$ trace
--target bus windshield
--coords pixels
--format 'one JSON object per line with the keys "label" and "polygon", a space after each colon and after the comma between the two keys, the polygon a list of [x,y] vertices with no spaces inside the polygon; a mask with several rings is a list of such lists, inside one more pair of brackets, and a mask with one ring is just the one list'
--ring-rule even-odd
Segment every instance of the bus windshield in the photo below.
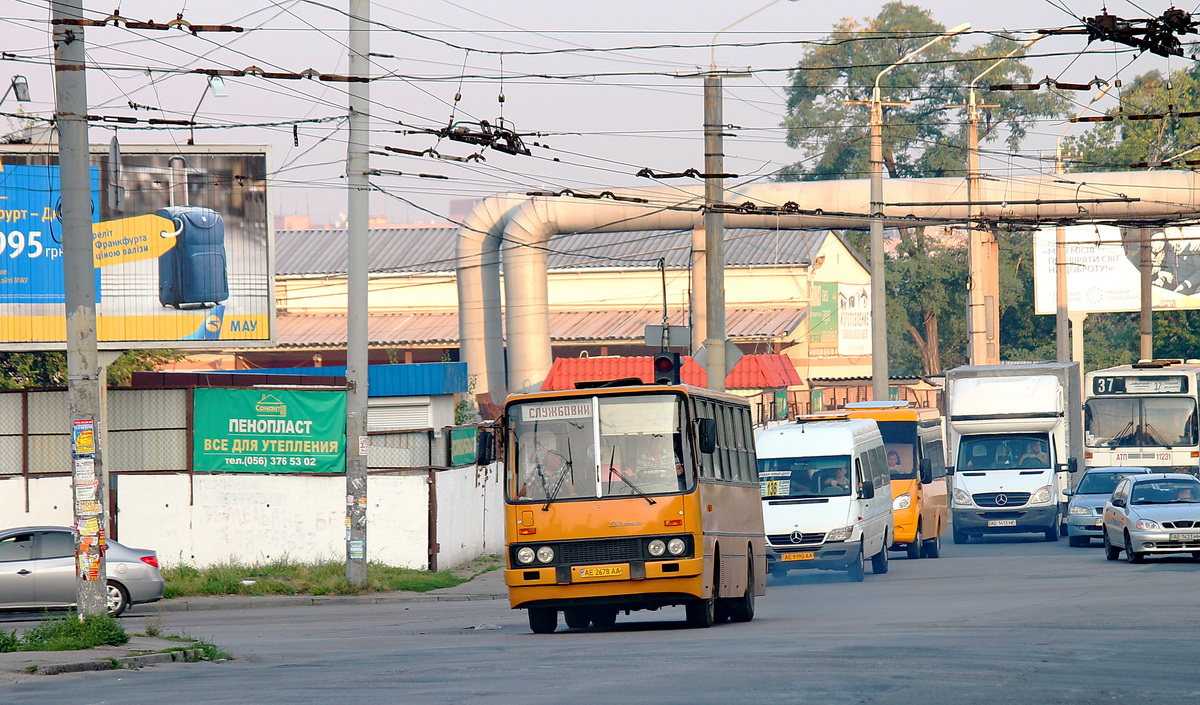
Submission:
{"label": "bus windshield", "polygon": [[1168,447],[1197,445],[1196,417],[1196,400],[1189,398],[1171,397],[1163,398],[1114,397],[1095,397],[1085,403],[1085,443],[1090,447]]}
{"label": "bus windshield", "polygon": [[891,480],[912,479],[917,478],[917,448],[918,438],[916,421],[894,421],[876,420],[885,444],[889,472]]}
{"label": "bus windshield", "polygon": [[850,457],[845,455],[793,458],[771,458],[758,460],[759,475],[762,498],[795,498],[849,495],[851,487],[850,474]]}
{"label": "bus windshield", "polygon": [[1050,462],[1048,436],[1039,434],[980,434],[961,437],[958,461],[959,468],[964,471],[1017,469],[1026,468],[1048,468]]}
{"label": "bus windshield", "polygon": [[509,405],[508,427],[507,490],[511,501],[539,503],[569,499],[626,496],[647,496],[691,490],[695,483],[690,446],[681,432],[684,413],[681,396],[669,394],[645,394],[641,395],[564,398]]}

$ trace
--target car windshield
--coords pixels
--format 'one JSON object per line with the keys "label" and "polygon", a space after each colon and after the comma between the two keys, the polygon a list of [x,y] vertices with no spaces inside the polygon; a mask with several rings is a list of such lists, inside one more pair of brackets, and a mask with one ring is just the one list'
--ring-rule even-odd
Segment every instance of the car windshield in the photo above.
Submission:
{"label": "car windshield", "polygon": [[1089,399],[1085,406],[1085,441],[1089,447],[1169,447],[1197,444],[1196,401],[1189,398],[1103,398]]}
{"label": "car windshield", "polygon": [[759,459],[758,464],[762,498],[768,499],[799,498],[829,496],[846,496],[850,494],[850,458],[846,455],[812,457]]}
{"label": "car windshield", "polygon": [[1085,474],[1074,494],[1112,494],[1120,480],[1132,474],[1141,474],[1130,472],[1090,472]]}
{"label": "car windshield", "polygon": [[1200,502],[1200,482],[1183,479],[1144,481],[1135,483],[1131,491],[1130,504],[1137,505],[1184,503],[1195,503]]}

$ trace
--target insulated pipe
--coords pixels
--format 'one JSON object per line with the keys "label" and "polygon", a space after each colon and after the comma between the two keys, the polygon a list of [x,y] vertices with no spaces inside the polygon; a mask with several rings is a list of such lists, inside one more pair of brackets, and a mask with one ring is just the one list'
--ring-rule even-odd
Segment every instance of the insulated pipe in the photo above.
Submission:
{"label": "insulated pipe", "polygon": [[[558,233],[694,228],[701,218],[702,189],[693,187],[616,191],[615,196],[647,199],[647,203],[562,197],[528,197],[518,209],[506,211],[510,221],[504,228],[494,207],[481,203],[468,219],[458,251],[464,264],[472,251],[481,253],[486,235],[503,228],[509,352],[513,364],[508,388],[537,389],[550,367],[545,253],[552,236]],[[1039,174],[1010,180],[982,179],[970,209],[978,219],[1020,222],[1100,220],[1150,221],[1200,214],[1197,192],[1200,176],[1184,171]],[[804,214],[726,212],[727,227],[818,228],[866,227],[869,223],[869,180],[826,181],[761,184],[727,189],[726,202],[732,206],[750,201],[760,208],[794,203]],[[890,179],[884,221],[890,227],[919,225],[925,219],[964,223],[968,217],[967,183],[963,178]],[[493,362],[493,346],[489,332],[487,356],[463,350],[471,374],[488,380],[488,389],[498,389],[503,367]],[[484,310],[482,294],[472,300],[485,317],[496,316],[474,329],[499,330],[499,308],[491,304]],[[465,342],[471,325],[464,310],[461,324]],[[481,282],[499,267],[480,267]],[[459,281],[461,307],[464,291],[472,289]],[[476,292],[489,285],[478,283]]]}
{"label": "insulated pipe", "polygon": [[477,393],[487,393],[494,404],[502,403],[507,395],[504,371],[504,344],[502,327],[499,247],[509,212],[528,198],[517,194],[502,194],[489,197],[480,202],[462,222],[457,249],[456,281],[459,301],[460,360],[466,362]]}

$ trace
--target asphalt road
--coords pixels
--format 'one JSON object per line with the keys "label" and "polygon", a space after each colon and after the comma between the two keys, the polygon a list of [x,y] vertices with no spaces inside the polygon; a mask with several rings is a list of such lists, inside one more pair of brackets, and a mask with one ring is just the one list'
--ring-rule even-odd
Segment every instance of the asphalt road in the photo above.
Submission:
{"label": "asphalt road", "polygon": [[[18,704],[74,703],[335,703],[342,705],[413,703],[911,703],[915,704],[1194,703],[1200,695],[1200,669],[1196,668],[1199,563],[1185,558],[1153,559],[1139,566],[1105,561],[1100,548],[1080,549],[1031,539],[996,538],[962,547],[945,542],[942,559],[909,561],[894,553],[890,572],[853,585],[836,573],[798,573],[770,584],[753,623],[719,625],[707,630],[684,629],[682,608],[622,615],[614,631],[561,631],[552,635],[531,635],[523,612],[509,610],[504,600],[184,612],[164,615],[167,630],[208,638],[237,656],[230,662],[155,666],[139,671],[70,674],[0,688],[0,702]],[[128,617],[126,628],[139,632],[143,617]]]}

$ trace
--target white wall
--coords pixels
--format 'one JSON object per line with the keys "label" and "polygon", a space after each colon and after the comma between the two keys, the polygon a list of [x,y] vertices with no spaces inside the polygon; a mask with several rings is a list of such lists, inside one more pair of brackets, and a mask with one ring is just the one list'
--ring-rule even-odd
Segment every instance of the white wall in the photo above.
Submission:
{"label": "white wall", "polygon": [[[118,538],[124,545],[155,550],[166,566],[185,564],[200,567],[232,562],[251,564],[286,559],[302,562],[344,560],[346,476],[230,475],[145,474],[118,475]],[[503,551],[503,504],[496,470],[477,472],[474,466],[438,471],[439,539],[444,553],[438,558],[438,569],[450,569],[481,556]],[[368,559],[393,566],[428,569],[429,478],[426,471],[410,474],[370,475],[368,487]],[[30,511],[25,511],[25,477],[0,478],[0,522],[4,527],[43,524],[69,526],[72,521],[70,477],[30,477]]]}

